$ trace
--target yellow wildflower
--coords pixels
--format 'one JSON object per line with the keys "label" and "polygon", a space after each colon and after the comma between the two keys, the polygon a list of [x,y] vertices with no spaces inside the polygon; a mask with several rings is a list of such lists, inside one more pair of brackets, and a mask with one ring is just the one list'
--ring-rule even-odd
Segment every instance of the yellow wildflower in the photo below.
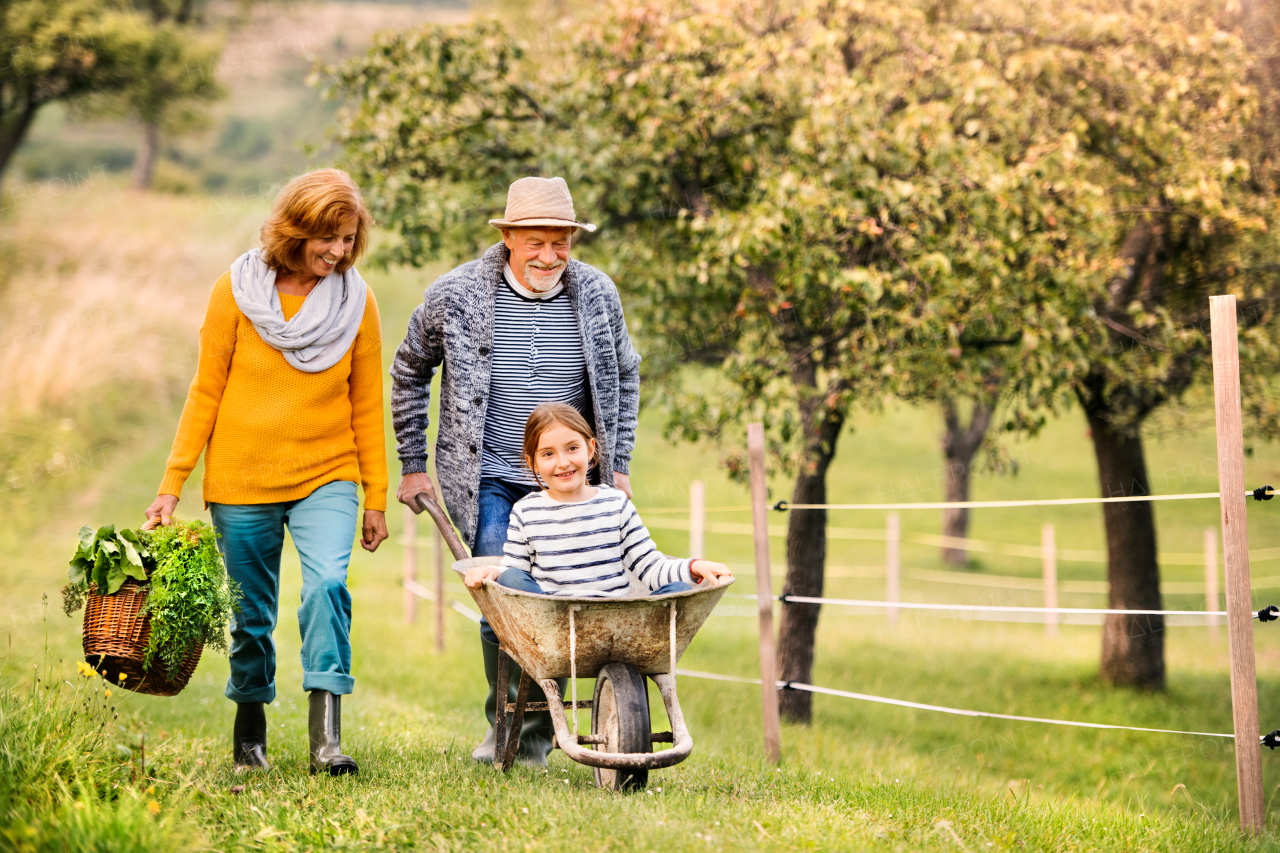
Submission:
{"label": "yellow wildflower", "polygon": [[152,799],[147,803],[147,807],[150,812],[157,815],[159,814],[161,809],[160,804],[156,800]]}

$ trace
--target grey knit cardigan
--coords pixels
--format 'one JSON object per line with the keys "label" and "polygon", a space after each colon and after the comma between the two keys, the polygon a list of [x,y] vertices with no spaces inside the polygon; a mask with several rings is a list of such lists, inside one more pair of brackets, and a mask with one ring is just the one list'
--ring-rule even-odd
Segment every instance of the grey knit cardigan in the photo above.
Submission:
{"label": "grey knit cardigan", "polygon": [[[480,259],[463,264],[440,277],[425,291],[423,303],[415,309],[390,371],[393,380],[391,409],[403,474],[427,471],[427,435],[432,376],[443,363],[436,467],[441,493],[452,518],[469,547],[474,547],[477,525],[482,443],[490,384],[493,337],[503,331],[494,329],[495,300],[509,252],[501,241],[485,251]],[[580,261],[570,259],[563,280],[577,318],[586,361],[594,423],[601,458],[600,481],[612,485],[614,471],[628,473],[639,408],[639,356],[629,338],[616,285],[606,274]]]}

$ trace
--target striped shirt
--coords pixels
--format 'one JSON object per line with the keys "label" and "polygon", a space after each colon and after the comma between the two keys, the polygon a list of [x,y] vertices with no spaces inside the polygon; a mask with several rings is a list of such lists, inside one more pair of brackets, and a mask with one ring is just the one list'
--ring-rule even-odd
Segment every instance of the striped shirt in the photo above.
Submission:
{"label": "striped shirt", "polygon": [[501,566],[528,571],[548,595],[614,598],[626,597],[631,587],[628,573],[651,591],[673,582],[694,583],[690,570],[692,560],[667,557],[658,551],[632,502],[619,490],[601,485],[594,497],[582,502],[564,503],[549,498],[545,491],[532,493],[514,504]]}
{"label": "striped shirt", "polygon": [[491,375],[482,446],[481,477],[495,477],[532,486],[539,485],[522,461],[522,446],[526,420],[538,405],[548,402],[568,403],[592,421],[588,406],[588,381],[585,356],[577,319],[563,283],[543,294],[535,294],[518,284],[508,264],[504,271],[505,287],[498,288],[495,308]]}

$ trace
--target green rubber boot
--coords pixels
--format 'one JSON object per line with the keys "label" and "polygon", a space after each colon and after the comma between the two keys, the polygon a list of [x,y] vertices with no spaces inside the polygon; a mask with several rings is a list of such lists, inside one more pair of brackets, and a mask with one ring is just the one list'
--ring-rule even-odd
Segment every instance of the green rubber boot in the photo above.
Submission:
{"label": "green rubber boot", "polygon": [[[554,731],[550,712],[525,712],[517,758],[521,763],[536,766],[545,766],[552,747]],[[494,723],[496,718],[497,698],[496,688],[498,665],[499,645],[487,642],[482,637],[481,642],[488,691],[485,706],[485,712],[489,725],[485,738],[472,753],[473,760],[483,763],[493,763],[495,756],[496,738]],[[522,669],[512,660],[509,664],[508,702],[515,703]],[[535,682],[529,690],[527,702],[546,702],[545,694]],[[562,678],[559,682],[562,694],[567,681]]]}

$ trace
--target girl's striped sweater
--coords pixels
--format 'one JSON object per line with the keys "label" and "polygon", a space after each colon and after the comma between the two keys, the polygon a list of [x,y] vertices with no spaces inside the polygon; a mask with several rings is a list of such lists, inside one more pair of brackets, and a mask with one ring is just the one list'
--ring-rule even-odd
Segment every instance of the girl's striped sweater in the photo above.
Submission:
{"label": "girl's striped sweater", "polygon": [[692,560],[667,557],[658,551],[632,502],[619,490],[601,485],[594,497],[582,502],[567,503],[553,500],[543,491],[530,494],[514,504],[501,566],[528,571],[548,595],[614,598],[626,597],[631,585],[628,572],[650,590],[678,581],[694,584],[690,569]]}

